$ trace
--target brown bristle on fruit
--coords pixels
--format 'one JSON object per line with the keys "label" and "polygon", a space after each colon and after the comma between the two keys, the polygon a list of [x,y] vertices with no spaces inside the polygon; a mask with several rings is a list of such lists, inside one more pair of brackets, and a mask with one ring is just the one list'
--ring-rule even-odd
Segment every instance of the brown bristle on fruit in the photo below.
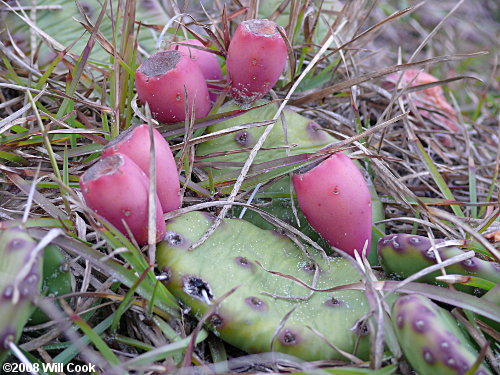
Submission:
{"label": "brown bristle on fruit", "polygon": [[153,55],[149,58],[140,66],[139,71],[149,77],[155,76],[162,75],[171,70],[175,68],[181,59],[181,55],[179,51],[162,51],[157,53]]}

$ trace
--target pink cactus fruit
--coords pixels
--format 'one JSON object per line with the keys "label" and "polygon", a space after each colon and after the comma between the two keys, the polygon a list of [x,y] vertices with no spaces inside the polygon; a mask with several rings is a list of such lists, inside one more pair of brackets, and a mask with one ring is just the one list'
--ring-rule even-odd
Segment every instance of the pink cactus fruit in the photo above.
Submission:
{"label": "pink cactus fruit", "polygon": [[[123,221],[125,222],[133,236],[139,245],[148,244],[148,189],[149,179],[145,174],[128,156],[121,154],[115,154],[100,160],[85,172],[80,179],[81,191],[88,206],[107,220],[125,235],[127,235],[127,231]],[[157,243],[164,238],[166,231],[166,226],[162,214],[161,205],[157,196],[156,199],[156,237]]]}
{"label": "pink cactus fruit", "polygon": [[153,117],[162,123],[173,123],[185,120],[185,87],[188,94],[188,104],[190,114],[195,101],[195,118],[205,117],[211,108],[206,81],[198,65],[188,56],[178,51],[161,51],[152,55],[140,65],[136,72],[136,88],[140,101],[149,104]]}
{"label": "pink cactus fruit", "polygon": [[348,156],[341,153],[336,153],[312,168],[303,173],[295,174],[292,178],[299,206],[311,226],[331,245],[353,255],[355,249],[361,254],[367,240],[367,252],[370,251],[372,216],[372,204],[369,189],[361,172]]}
{"label": "pink cactus fruit", "polygon": [[[180,186],[176,164],[168,143],[155,128],[153,130],[155,148],[157,193],[160,201],[163,213],[169,212],[180,207]],[[124,154],[134,161],[149,178],[150,149],[150,141],[148,125],[144,124],[136,126],[130,128],[108,143],[102,152],[103,158],[116,153]]]}
{"label": "pink cactus fruit", "polygon": [[230,93],[235,100],[241,103],[250,103],[262,97],[275,85],[285,66],[287,57],[287,47],[278,29],[284,30],[274,22],[266,19],[253,19],[240,23],[231,40],[227,55],[227,71],[232,83]]}
{"label": "pink cactus fruit", "polygon": [[[208,52],[182,45],[173,45],[168,49],[173,50],[177,50],[185,54],[197,63],[206,80],[222,80],[223,78],[222,72],[216,57],[213,53]],[[218,90],[218,85],[208,84],[209,92],[209,97],[211,102],[213,103],[217,100],[218,94],[212,90]],[[196,39],[188,39],[182,42],[184,44],[188,44],[203,47],[203,43]]]}
{"label": "pink cactus fruit", "polygon": [[[421,116],[430,120],[435,123],[444,125],[449,130],[454,133],[457,133],[459,129],[457,124],[458,122],[457,115],[455,111],[445,98],[443,90],[440,86],[436,86],[412,93],[415,105],[419,108],[419,112]],[[428,73],[412,69],[404,71],[400,83],[401,88],[410,84],[414,86],[435,82],[439,80]],[[392,86],[397,83],[400,73],[395,73],[387,76],[387,80]],[[452,140],[446,141],[444,137],[441,142],[448,143]],[[423,109],[428,108],[429,110]]]}

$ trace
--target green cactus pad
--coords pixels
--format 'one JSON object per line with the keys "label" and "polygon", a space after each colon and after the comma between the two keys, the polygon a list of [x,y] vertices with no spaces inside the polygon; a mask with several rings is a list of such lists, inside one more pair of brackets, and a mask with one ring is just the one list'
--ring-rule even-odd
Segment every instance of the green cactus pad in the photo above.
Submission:
{"label": "green cactus pad", "polygon": [[[288,143],[298,145],[290,149],[290,154],[295,155],[308,152],[313,152],[329,144],[334,143],[338,140],[328,133],[319,125],[313,121],[291,110],[285,109],[284,114],[286,119]],[[295,203],[300,221],[300,227],[296,222],[289,197],[290,187],[290,178],[286,176],[262,192],[287,198],[273,198],[271,202],[257,201],[261,208],[297,228],[325,248],[330,248],[310,226],[301,212],[296,201]],[[248,129],[237,133],[215,138],[199,145],[196,152],[198,156],[219,152],[236,150],[253,147],[264,131],[263,127]],[[276,104],[269,104],[259,108],[251,110],[237,117],[218,123],[207,128],[207,133],[211,133],[239,125],[260,121],[271,120],[277,111]],[[275,124],[262,148],[275,148],[270,150],[260,150],[253,163],[260,163],[286,157],[285,149],[275,149],[285,144],[283,125],[281,119]],[[359,163],[355,161],[364,174],[367,180],[372,199],[372,215],[374,221],[384,220],[384,210],[376,191],[366,172],[362,169]],[[219,161],[244,163],[248,157],[248,151],[205,159],[209,161]],[[264,229],[273,229],[272,225],[261,219],[260,215],[247,212],[243,218]],[[222,166],[211,170],[216,182],[227,172],[239,169],[235,167]],[[381,237],[374,233],[372,238],[371,263],[376,264],[376,244]],[[220,108],[219,112],[232,111],[240,108],[235,102],[229,102]],[[233,215],[238,216],[241,208],[234,208]],[[255,106],[265,104],[264,100],[256,101]],[[385,227],[380,224],[379,229],[383,232]]]}
{"label": "green cactus pad", "polygon": [[[456,321],[449,312],[439,307],[426,297],[415,295],[398,296],[392,307],[392,322],[401,347],[405,356],[419,375],[461,375],[466,373],[474,364],[478,356],[477,352],[468,341],[467,337],[463,334]],[[474,374],[479,375],[491,374],[489,370],[482,364]]]}
{"label": "green cactus pad", "polygon": [[17,341],[23,328],[33,311],[35,306],[30,301],[40,293],[42,261],[39,255],[33,258],[33,251],[37,243],[23,230],[16,228],[0,231],[0,314],[1,318],[0,323],[0,363],[2,363],[9,351],[8,343]]}
{"label": "green cactus pad", "polygon": [[[497,305],[500,310],[500,283],[499,283],[480,298]],[[500,332],[500,323],[482,316],[480,315],[476,315],[477,318],[496,330],[496,331]]]}
{"label": "green cactus pad", "polygon": [[[336,139],[321,129],[323,128],[313,121],[293,111],[285,109],[284,113],[287,124],[288,143],[298,145],[290,149],[290,154],[295,155],[315,151],[324,146],[336,142]],[[265,127],[256,127],[219,137],[202,143],[197,147],[196,154],[202,156],[215,152],[227,151],[253,147],[264,132]],[[208,134],[242,124],[271,120],[274,116],[277,110],[276,104],[271,103],[256,109],[253,109],[238,116],[207,127]],[[281,119],[279,119],[263,144],[263,148],[281,147],[285,145],[283,125]],[[253,162],[259,163],[282,158],[287,156],[285,149],[260,150]],[[206,161],[227,161],[244,163],[248,157],[249,152],[241,152],[229,155],[210,158]],[[219,113],[241,109],[239,105],[234,102],[228,102],[219,109]],[[225,167],[218,169],[214,169],[213,173],[215,178],[223,173],[238,168]],[[265,100],[255,101],[254,106],[266,104]]]}
{"label": "green cactus pad", "polygon": [[[72,292],[71,279],[71,274],[67,266],[65,258],[60,248],[54,245],[49,245],[44,249],[43,258],[43,274],[41,294],[50,297],[55,297],[61,295],[67,294]],[[50,319],[40,309],[36,309],[29,320],[30,325],[40,324],[48,321]]]}
{"label": "green cactus pad", "polygon": [[[420,236],[404,234],[394,234],[383,237],[378,244],[378,256],[381,264],[385,272],[391,276],[400,279],[404,279],[429,266],[436,264],[435,254],[431,249],[431,243],[428,238]],[[495,283],[500,283],[500,264],[483,260],[476,257],[474,257],[445,268],[448,274],[471,275],[476,276]],[[457,255],[463,254],[463,251],[455,247],[445,247],[437,249],[442,260],[445,260]],[[418,281],[440,285],[446,285],[435,280],[436,277],[441,275],[441,271],[436,271],[420,278]],[[481,293],[481,291],[469,286],[459,284],[455,284],[456,289],[469,293]],[[436,240],[437,244],[444,240]]]}
{"label": "green cactus pad", "polygon": [[[273,350],[290,354],[306,360],[335,359],[346,359],[339,353],[330,347],[307,326],[314,328],[340,349],[350,353],[354,352],[358,336],[352,329],[358,319],[368,312],[368,304],[362,291],[315,292],[308,300],[274,298],[266,293],[276,296],[297,297],[307,297],[310,290],[285,278],[266,272],[257,262],[267,269],[296,277],[311,285],[314,274],[312,263],[293,242],[283,235],[276,232],[263,230],[244,220],[225,219],[218,229],[200,246],[191,251],[186,250],[207,231],[214,219],[208,214],[200,212],[190,212],[168,222],[166,240],[158,244],[157,259],[159,267],[168,277],[166,284],[169,290],[198,317],[202,316],[211,306],[206,302],[216,300],[234,287],[240,287],[222,302],[214,314],[208,319],[211,329],[225,341],[250,353],[269,352],[273,341]],[[359,275],[346,260],[340,258],[330,259],[331,271],[323,258],[314,256],[320,270],[316,288],[327,288],[359,281]],[[369,349],[368,335],[360,336],[359,345],[355,353],[358,357],[367,358]],[[295,309],[274,339],[274,335],[285,317],[294,307]],[[306,247],[310,254],[314,254],[316,250]]]}

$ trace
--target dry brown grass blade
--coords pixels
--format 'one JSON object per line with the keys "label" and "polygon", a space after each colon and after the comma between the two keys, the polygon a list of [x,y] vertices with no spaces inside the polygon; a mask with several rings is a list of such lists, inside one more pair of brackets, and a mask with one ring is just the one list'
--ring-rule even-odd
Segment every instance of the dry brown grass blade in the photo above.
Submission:
{"label": "dry brown grass blade", "polygon": [[281,4],[278,7],[272,14],[269,18],[270,20],[275,21],[283,12],[289,4],[291,0],[283,0]]}
{"label": "dry brown grass blade", "polygon": [[428,42],[437,32],[446,21],[464,2],[466,0],[461,0],[452,8],[454,9],[450,10],[446,16],[442,18],[438,24],[426,37],[416,49],[411,56],[408,61],[408,62],[412,62],[413,60]]}
{"label": "dry brown grass blade", "polygon": [[148,202],[148,257],[150,266],[155,264],[156,260],[156,227],[157,229],[156,221],[157,201],[158,203],[157,192],[156,153],[154,136],[150,109],[148,103],[146,103],[146,113],[148,120],[149,139],[150,145],[149,151],[150,155],[149,166]]}
{"label": "dry brown grass blade", "polygon": [[[11,128],[14,124],[14,120],[15,120],[20,117],[25,113],[32,107],[31,103],[28,103],[21,108],[5,118],[1,120],[0,121],[0,134],[4,133],[6,131]],[[45,89],[42,89],[33,99],[33,101],[36,102],[46,93]]]}
{"label": "dry brown grass blade", "polygon": [[[36,190],[33,193],[33,200],[51,216],[54,218],[62,220],[68,220],[68,215],[61,210],[42,194]],[[18,174],[3,170],[3,173],[22,191],[28,196],[30,194],[31,184],[20,177]]]}
{"label": "dry brown grass blade", "polygon": [[227,51],[229,47],[230,43],[230,24],[227,13],[227,8],[225,3],[223,8],[222,15],[222,27],[223,35],[224,51]]}

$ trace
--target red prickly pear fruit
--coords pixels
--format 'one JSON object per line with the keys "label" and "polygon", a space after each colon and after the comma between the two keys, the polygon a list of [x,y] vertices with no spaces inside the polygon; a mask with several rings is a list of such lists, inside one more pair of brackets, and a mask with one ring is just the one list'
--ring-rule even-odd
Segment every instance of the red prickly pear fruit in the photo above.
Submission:
{"label": "red prickly pear fruit", "polygon": [[[127,235],[127,231],[122,219],[126,223],[137,243],[143,245],[148,243],[148,189],[149,179],[145,174],[128,156],[121,154],[114,154],[100,160],[85,172],[80,179],[80,187],[86,203],[89,207],[102,216],[124,234]],[[156,196],[156,237],[157,243],[164,238],[166,231],[166,226],[162,214],[160,201]]]}
{"label": "red prickly pear fruit", "polygon": [[[156,165],[157,193],[163,213],[169,212],[179,208],[181,203],[180,196],[180,187],[176,163],[169,146],[166,141],[156,129],[153,129],[154,142],[155,146]],[[136,126],[130,128],[108,143],[101,153],[103,158],[118,153],[126,155],[149,177],[150,150],[150,139],[148,125],[144,124]]]}
{"label": "red prickly pear fruit", "polygon": [[274,22],[266,19],[253,19],[240,23],[231,40],[227,55],[227,71],[232,82],[230,93],[235,100],[241,103],[250,103],[262,97],[275,85],[285,66],[287,57],[287,47],[278,29],[284,30]]}
{"label": "red prickly pear fruit", "polygon": [[[441,124],[454,134],[459,131],[457,113],[446,99],[443,90],[439,85],[421,90],[411,94],[414,100],[415,107],[418,107],[418,111],[422,117],[428,119],[437,124]],[[437,78],[428,73],[413,69],[410,69],[403,72],[400,82],[401,88],[409,85],[414,86],[437,82]],[[453,145],[453,141],[448,134],[438,134],[438,138],[443,145],[449,147]],[[389,74],[386,79],[389,86],[395,85],[398,81],[400,73]]]}
{"label": "red prickly pear fruit", "polygon": [[[212,53],[193,48],[183,45],[173,45],[169,50],[177,50],[185,54],[197,63],[206,80],[221,80],[224,78],[216,56]],[[187,39],[181,43],[204,47],[203,43],[196,39]],[[216,101],[218,96],[217,92],[209,92],[209,96],[212,103]],[[218,86],[208,84],[208,88],[217,90]]]}
{"label": "red prickly pear fruit", "polygon": [[348,156],[341,153],[336,153],[304,173],[293,175],[292,179],[300,208],[311,226],[331,245],[353,255],[355,249],[361,253],[367,240],[367,251],[370,251],[372,216],[371,198],[369,189],[361,172]]}
{"label": "red prickly pear fruit", "polygon": [[136,79],[135,84],[140,101],[149,104],[153,117],[162,123],[173,123],[185,120],[185,86],[188,94],[188,104],[190,114],[195,101],[195,117],[199,118],[207,115],[211,108],[206,81],[198,65],[188,56],[178,51],[161,51],[152,55],[140,65],[136,72]]}

